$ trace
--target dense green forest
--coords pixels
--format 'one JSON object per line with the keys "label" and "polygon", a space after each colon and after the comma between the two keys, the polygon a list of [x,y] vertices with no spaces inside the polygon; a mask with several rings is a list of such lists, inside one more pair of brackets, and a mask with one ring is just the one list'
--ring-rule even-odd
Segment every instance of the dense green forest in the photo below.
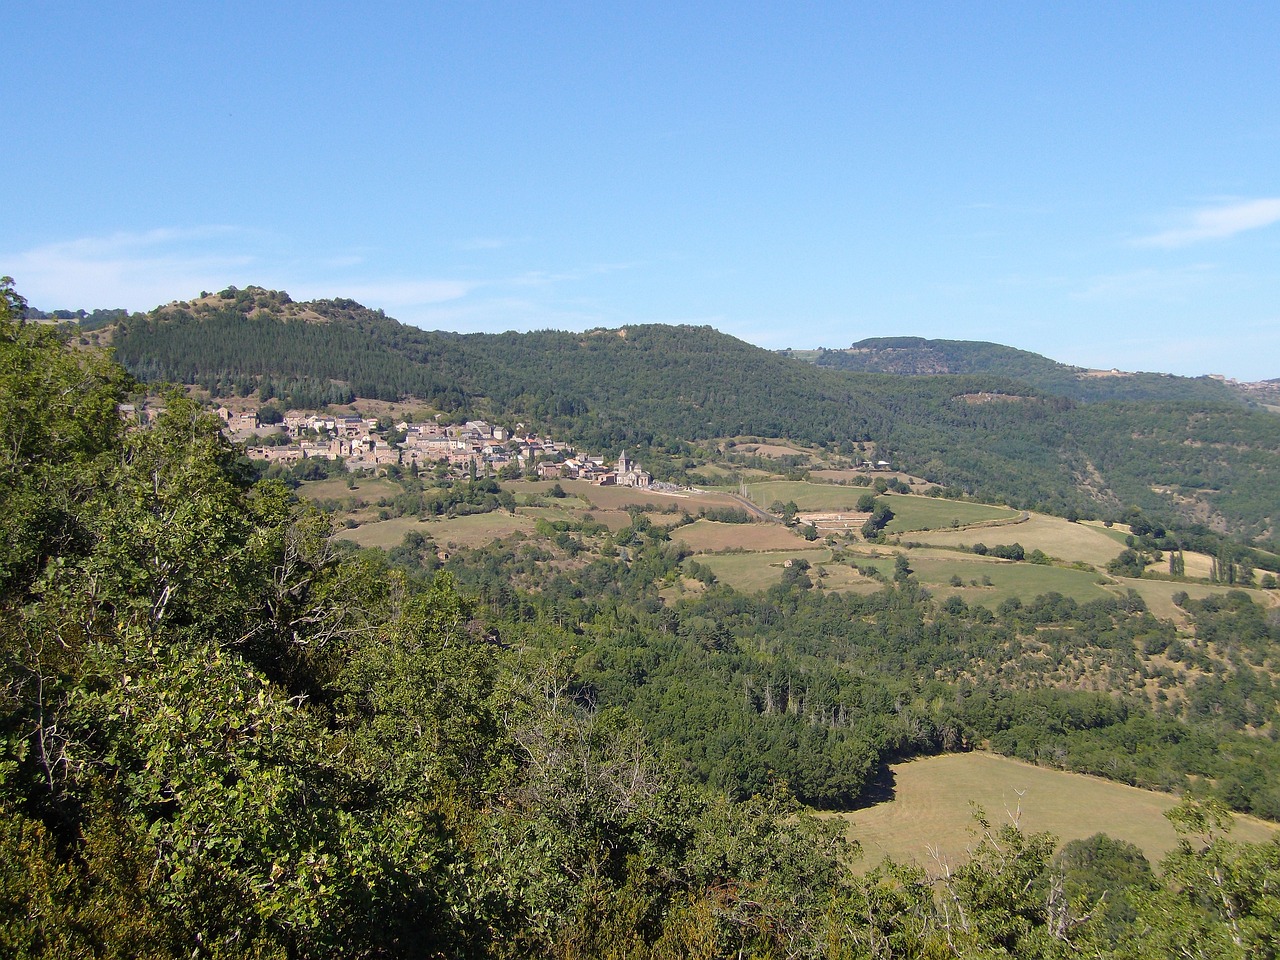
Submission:
{"label": "dense green forest", "polygon": [[1089,375],[1085,370],[1053,361],[1037,354],[989,342],[932,340],[916,337],[881,337],[862,340],[845,349],[820,349],[802,354],[820,367],[867,373],[888,373],[912,376],[951,374],[1004,376],[1045,392],[1082,401],[1121,400],[1166,401],[1229,404],[1242,402],[1222,381],[1207,377],[1189,378],[1157,373],[1118,373],[1114,375]]}
{"label": "dense green forest", "polygon": [[[712,582],[701,595],[668,605],[657,594],[681,557],[668,531],[638,514],[623,531],[565,530],[564,551],[578,538],[610,537],[609,549],[572,575],[540,575],[535,543],[458,552],[443,569],[422,542],[388,554],[338,548],[325,517],[256,472],[197,405],[175,394],[148,430],[127,429],[116,408],[133,386],[127,373],[97,352],[66,349],[53,327],[17,322],[24,304],[5,281],[0,317],[0,941],[13,957],[1030,957],[1274,957],[1280,947],[1280,843],[1234,843],[1224,802],[1201,794],[1173,812],[1183,843],[1154,871],[1135,849],[1104,837],[1066,844],[977,818],[971,859],[941,872],[891,862],[858,873],[854,849],[796,798],[836,807],[854,800],[883,757],[964,747],[979,736],[1012,753],[1079,767],[1122,761],[1113,777],[1175,786],[1236,775],[1237,806],[1274,803],[1272,740],[1249,733],[1274,714],[1275,626],[1242,595],[1187,603],[1204,645],[1177,654],[1205,658],[1208,688],[1159,713],[1129,696],[1061,693],[999,666],[1027,633],[1069,655],[1108,656],[1117,677],[1136,669],[1134,640],[1166,653],[1181,639],[1135,601],[1078,606],[1059,596],[992,612],[933,603],[902,569],[871,597],[821,596],[801,566],[769,593],[749,598]],[[985,663],[990,683],[965,680]]]}
{"label": "dense green forest", "polygon": [[[829,593],[816,588],[806,563],[791,566],[777,585],[760,595],[743,595],[719,583],[670,603],[661,601],[659,590],[680,575],[682,556],[675,533],[637,517],[634,527],[575,540],[566,532],[555,545],[508,542],[453,554],[445,568],[481,600],[498,634],[522,645],[572,651],[581,694],[599,706],[624,709],[692,777],[744,799],[781,777],[801,800],[820,808],[856,808],[876,771],[891,760],[982,744],[1010,756],[1155,789],[1184,791],[1196,782],[1234,809],[1280,820],[1280,789],[1269,772],[1280,767],[1280,745],[1272,735],[1279,710],[1280,622],[1242,592],[1183,604],[1194,619],[1194,639],[1151,615],[1138,596],[1081,604],[1057,594],[1003,604],[997,614],[954,598],[937,603],[902,569],[884,589],[871,595]],[[436,565],[431,552],[398,550],[391,555],[410,570]],[[599,557],[557,575],[546,572],[556,553]],[[1186,667],[1176,679],[1167,661]]]}
{"label": "dense green forest", "polygon": [[1027,371],[1013,364],[1008,375],[895,376],[823,369],[770,353],[705,327],[636,326],[625,330],[457,335],[418,330],[344,300],[297,304],[275,291],[230,289],[218,295],[132,317],[111,329],[117,357],[136,377],[203,386],[215,396],[239,393],[305,408],[362,397],[388,399],[414,397],[445,412],[533,422],[593,449],[632,449],[665,475],[679,476],[696,444],[745,435],[780,437],[853,455],[856,443],[945,488],[1063,515],[1115,516],[1135,507],[1192,531],[1216,528],[1251,537],[1274,538],[1276,504],[1280,502],[1280,416],[1249,409],[1225,394],[1217,382],[1153,376],[1153,392],[1085,402],[1011,377]]}

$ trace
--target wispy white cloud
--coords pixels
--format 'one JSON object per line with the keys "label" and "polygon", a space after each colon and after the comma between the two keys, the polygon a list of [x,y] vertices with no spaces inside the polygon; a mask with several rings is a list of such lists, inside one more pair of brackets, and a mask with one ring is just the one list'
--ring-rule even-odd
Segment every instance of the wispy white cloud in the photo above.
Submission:
{"label": "wispy white cloud", "polygon": [[366,304],[375,305],[390,309],[435,304],[460,299],[479,286],[478,282],[446,279],[414,279],[393,281],[344,284],[341,295]]}
{"label": "wispy white cloud", "polygon": [[44,309],[123,306],[131,310],[148,310],[163,302],[195,296],[203,290],[255,283],[281,286],[303,296],[343,296],[391,309],[433,304],[463,298],[479,283],[465,280],[415,277],[383,281],[367,279],[341,285],[341,289],[318,291],[320,285],[306,278],[365,266],[367,257],[357,254],[337,254],[310,264],[269,249],[279,244],[257,232],[229,226],[216,225],[182,229],[168,228],[59,241],[15,252],[0,251],[0,272],[14,275],[19,291],[33,304]]}
{"label": "wispy white cloud", "polygon": [[42,308],[123,307],[133,310],[145,310],[172,299],[189,297],[204,289],[217,289],[252,266],[256,258],[242,251],[245,232],[232,227],[215,225],[188,229],[166,228],[134,233],[122,232],[100,237],[86,237],[46,244],[22,251],[0,252],[4,272],[13,274],[19,290],[33,304]]}
{"label": "wispy white cloud", "polygon": [[1178,248],[1205,241],[1225,239],[1247,231],[1267,227],[1280,221],[1280,196],[1223,204],[1192,211],[1179,226],[1136,239],[1135,245],[1168,249]]}
{"label": "wispy white cloud", "polygon": [[407,322],[423,326],[468,330],[561,328],[578,329],[628,321],[592,298],[583,285],[600,276],[636,268],[635,263],[595,263],[560,269],[532,269],[488,276],[433,276],[429,269],[390,272],[369,250],[334,251],[314,259],[297,255],[289,239],[236,227],[215,225],[183,229],[168,228],[58,241],[18,251],[0,251],[0,273],[14,275],[19,291],[39,309],[114,307],[141,310],[228,286],[256,284],[285,289],[298,300],[337,296],[348,297]]}
{"label": "wispy white cloud", "polygon": [[1165,270],[1148,268],[1094,277],[1088,280],[1086,286],[1073,297],[1079,300],[1109,301],[1120,300],[1145,300],[1168,301],[1180,299],[1193,289],[1199,288],[1216,279],[1215,265],[1206,263],[1199,263],[1176,269]]}

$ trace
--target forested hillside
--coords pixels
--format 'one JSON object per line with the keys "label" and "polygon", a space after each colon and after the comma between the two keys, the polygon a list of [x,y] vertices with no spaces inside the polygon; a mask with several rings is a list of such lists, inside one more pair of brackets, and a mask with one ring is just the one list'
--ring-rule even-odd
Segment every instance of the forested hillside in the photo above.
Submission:
{"label": "forested hillside", "polygon": [[861,340],[848,348],[805,351],[802,355],[819,367],[865,373],[890,373],[909,376],[956,374],[1004,376],[1048,393],[1084,401],[1115,400],[1159,400],[1206,403],[1242,403],[1224,382],[1209,377],[1189,378],[1156,373],[1124,373],[1117,371],[1089,371],[1063,364],[1030,352],[988,342],[973,341],[933,340],[916,337],[884,337]]}
{"label": "forested hillside", "polygon": [[[297,304],[275,291],[232,290],[132,317],[108,332],[122,364],[142,378],[200,385],[216,396],[255,393],[299,408],[363,397],[401,400],[410,395],[443,411],[530,420],[596,449],[627,447],[668,459],[677,471],[689,444],[745,435],[778,436],[835,449],[863,442],[894,463],[944,487],[1062,514],[1116,516],[1135,506],[1172,523],[1201,524],[1263,539],[1275,536],[1275,509],[1280,500],[1280,419],[1237,403],[1215,383],[1153,376],[1152,399],[1076,400],[1052,390],[1051,376],[1041,388],[1004,376],[858,374],[822,369],[774,354],[704,327],[639,326],[627,330],[456,335],[410,328],[347,300]],[[1026,365],[1009,364],[1009,374],[1026,375]]]}

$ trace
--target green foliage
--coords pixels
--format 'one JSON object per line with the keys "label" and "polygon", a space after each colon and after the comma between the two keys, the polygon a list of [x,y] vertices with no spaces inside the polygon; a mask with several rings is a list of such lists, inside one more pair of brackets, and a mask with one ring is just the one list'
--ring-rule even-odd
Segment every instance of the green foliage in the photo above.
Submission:
{"label": "green foliage", "polygon": [[99,355],[62,350],[53,327],[21,322],[24,304],[7,277],[0,279],[0,592],[27,590],[53,556],[77,548],[84,536],[81,519],[91,484],[85,479],[103,466],[101,462],[119,442],[125,427],[115,411],[131,381],[122,371]]}
{"label": "green foliage", "polygon": [[1137,903],[1158,889],[1155,875],[1148,860],[1135,845],[1099,833],[1088,838],[1066,842],[1054,858],[1052,868],[1062,876],[1062,892],[1078,916],[1092,915],[1094,936],[1111,946],[1120,941],[1132,927],[1137,917]]}
{"label": "green foliage", "polygon": [[1209,377],[1191,379],[1153,374],[1130,374],[1108,377],[1086,377],[1081,370],[1029,352],[987,342],[935,340],[913,337],[882,337],[862,340],[847,350],[820,350],[813,361],[819,366],[851,371],[917,376],[938,374],[995,375],[1018,381],[1037,389],[1083,401],[1183,399],[1190,395],[1216,402],[1230,402],[1232,398],[1224,384]]}
{"label": "green foliage", "polygon": [[881,533],[895,515],[885,500],[874,499],[872,515],[862,525],[861,532],[864,538],[871,540],[878,538]]}
{"label": "green foliage", "polygon": [[1280,843],[1242,844],[1229,841],[1230,819],[1222,805],[1188,800],[1168,813],[1182,839],[1179,847],[1160,864],[1165,883],[1139,903],[1137,930],[1147,930],[1134,951],[1154,951],[1162,955],[1192,955],[1229,958],[1276,957],[1280,949]]}

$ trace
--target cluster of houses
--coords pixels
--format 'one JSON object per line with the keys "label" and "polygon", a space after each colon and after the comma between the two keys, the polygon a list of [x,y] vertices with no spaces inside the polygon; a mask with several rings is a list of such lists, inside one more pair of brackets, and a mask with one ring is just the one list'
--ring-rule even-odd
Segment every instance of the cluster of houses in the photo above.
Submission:
{"label": "cluster of houses", "polygon": [[[476,419],[461,425],[443,425],[435,421],[395,423],[391,431],[383,431],[377,419],[308,415],[285,417],[276,429],[291,442],[248,447],[248,456],[274,463],[293,464],[309,458],[343,460],[349,471],[385,471],[388,466],[431,468],[443,463],[460,470],[476,469],[493,474],[513,465],[523,474],[535,472],[541,478],[587,479],[596,483],[651,489],[654,478],[623,453],[612,470],[603,459],[579,457],[569,444],[530,434],[515,434]],[[216,412],[232,436],[259,432],[262,428],[255,413],[235,413],[222,406]]]}
{"label": "cluster of houses", "polygon": [[537,472],[540,479],[583,479],[602,485],[613,485],[649,489],[655,486],[652,474],[645,471],[623,451],[613,469],[609,469],[602,458],[569,458],[561,462],[544,462],[537,465]]}

